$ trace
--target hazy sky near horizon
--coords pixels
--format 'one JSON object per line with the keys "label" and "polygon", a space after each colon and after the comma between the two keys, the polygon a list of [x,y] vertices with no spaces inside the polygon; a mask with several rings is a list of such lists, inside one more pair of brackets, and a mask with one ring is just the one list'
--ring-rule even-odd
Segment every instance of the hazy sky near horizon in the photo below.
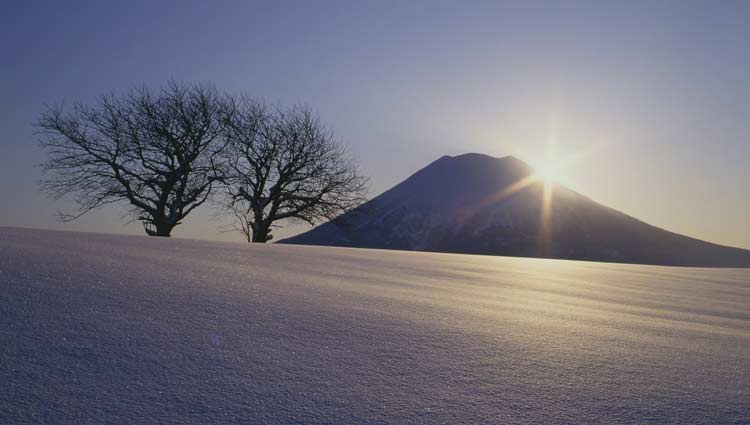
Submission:
{"label": "hazy sky near horizon", "polygon": [[[107,208],[66,224],[55,222],[55,211],[69,206],[47,199],[37,188],[43,154],[38,147],[32,124],[47,103],[90,102],[103,93],[120,93],[141,83],[156,88],[171,80],[214,83],[221,90],[248,93],[274,102],[311,104],[360,159],[363,172],[371,177],[371,195],[377,195],[442,155],[478,152],[496,156],[515,155],[527,160],[542,156],[550,133],[556,134],[560,154],[584,151],[588,153],[565,171],[565,184],[599,202],[663,228],[718,243],[750,249],[750,1],[575,2],[349,1],[333,2],[177,2],[51,2],[7,1],[0,19],[0,95],[0,225],[142,234],[141,225],[123,221],[124,208]],[[240,241],[239,235],[219,233],[220,224],[205,207],[175,229],[174,236]],[[276,232],[278,238],[295,230]]]}

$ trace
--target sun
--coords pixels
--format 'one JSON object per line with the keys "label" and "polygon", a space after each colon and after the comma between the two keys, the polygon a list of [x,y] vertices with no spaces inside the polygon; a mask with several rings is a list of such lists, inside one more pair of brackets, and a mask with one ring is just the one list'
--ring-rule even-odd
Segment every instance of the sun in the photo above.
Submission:
{"label": "sun", "polygon": [[533,164],[536,174],[537,179],[547,183],[553,183],[558,182],[562,177],[561,172],[562,166],[562,162],[554,158],[547,158],[534,164]]}
{"label": "sun", "polygon": [[550,130],[545,149],[544,154],[535,158],[530,158],[530,162],[535,171],[533,178],[536,181],[540,181],[548,187],[554,183],[560,183],[563,178],[562,174],[567,164],[569,158],[558,154],[558,143],[556,131]]}

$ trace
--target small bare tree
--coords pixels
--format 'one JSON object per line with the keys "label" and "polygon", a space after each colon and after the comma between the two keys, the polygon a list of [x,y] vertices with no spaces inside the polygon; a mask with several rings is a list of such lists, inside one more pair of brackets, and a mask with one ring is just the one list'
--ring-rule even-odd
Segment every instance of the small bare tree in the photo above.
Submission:
{"label": "small bare tree", "polygon": [[62,221],[73,220],[92,210],[108,204],[123,202],[128,203],[135,218],[142,222],[147,233],[154,236],[169,236],[173,228],[192,211],[206,201],[216,180],[212,159],[223,149],[221,136],[231,112],[231,104],[211,86],[182,84],[172,82],[156,93],[144,88],[133,90],[124,96],[103,96],[93,106],[75,105],[71,112],[65,112],[62,107],[50,108],[42,115],[37,125],[42,136],[41,145],[48,155],[42,166],[46,176],[42,188],[55,199],[70,197],[79,205],[74,214],[59,214]]}
{"label": "small bare tree", "polygon": [[227,117],[226,148],[223,152],[220,169],[226,194],[224,207],[236,220],[236,227],[252,242],[266,242],[272,239],[271,229],[274,224],[283,220],[296,220],[312,224],[329,219],[360,204],[365,200],[366,178],[360,175],[357,163],[344,145],[334,139],[332,134],[321,122],[309,107],[296,106],[289,108],[273,107],[243,96],[236,102],[233,115]]}

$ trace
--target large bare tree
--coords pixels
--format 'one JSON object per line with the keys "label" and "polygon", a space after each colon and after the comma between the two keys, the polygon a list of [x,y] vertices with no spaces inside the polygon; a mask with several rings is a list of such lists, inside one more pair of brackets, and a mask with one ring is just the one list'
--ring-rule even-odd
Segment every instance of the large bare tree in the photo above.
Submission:
{"label": "large bare tree", "polygon": [[231,103],[212,86],[183,84],[172,82],[158,92],[139,87],[123,96],[104,96],[91,106],[77,104],[68,112],[61,106],[47,109],[37,124],[41,137],[41,145],[48,155],[42,166],[46,176],[41,187],[54,198],[71,197],[79,208],[73,214],[60,214],[61,220],[71,220],[104,205],[123,202],[128,204],[135,219],[142,222],[147,233],[156,236],[169,236],[173,228],[192,211],[206,201],[216,180],[212,159],[223,149],[224,139],[220,137],[231,114]]}
{"label": "large bare tree", "polygon": [[331,219],[343,212],[355,207],[364,201],[367,180],[359,173],[357,162],[342,143],[334,139],[333,135],[308,106],[274,107],[247,97],[241,97],[236,101],[233,115],[228,115],[225,136],[227,148],[223,151],[220,170],[226,194],[224,207],[236,220],[236,228],[244,234],[250,242],[266,242],[272,239],[271,230],[275,224],[284,220],[295,220],[313,224],[325,219]]}

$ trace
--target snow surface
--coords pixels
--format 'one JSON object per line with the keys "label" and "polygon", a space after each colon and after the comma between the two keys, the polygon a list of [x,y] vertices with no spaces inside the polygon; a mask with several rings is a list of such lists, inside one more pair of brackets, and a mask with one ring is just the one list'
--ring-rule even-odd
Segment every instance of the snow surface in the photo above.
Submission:
{"label": "snow surface", "polygon": [[242,244],[0,228],[0,423],[101,424],[107,423],[452,424],[502,424],[661,423],[750,424],[750,269],[692,269],[547,260],[284,245],[251,246]]}

